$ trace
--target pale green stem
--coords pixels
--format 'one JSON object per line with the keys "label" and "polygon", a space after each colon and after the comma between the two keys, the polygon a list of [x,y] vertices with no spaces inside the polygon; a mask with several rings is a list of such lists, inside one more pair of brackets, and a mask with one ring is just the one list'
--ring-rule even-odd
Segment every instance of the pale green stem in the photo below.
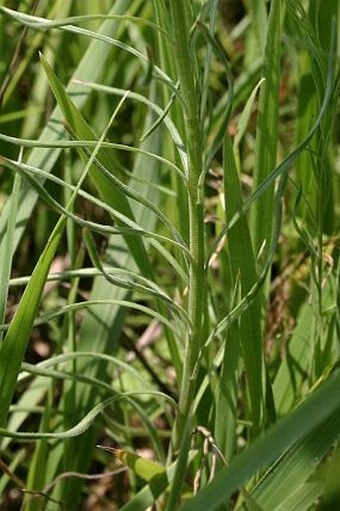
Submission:
{"label": "pale green stem", "polygon": [[188,17],[190,13],[190,2],[186,3],[181,0],[172,0],[170,6],[176,55],[177,72],[180,83],[180,91],[185,105],[184,109],[185,137],[188,161],[187,176],[187,181],[189,216],[189,234],[191,261],[189,278],[188,301],[188,312],[193,326],[186,339],[186,348],[184,365],[180,391],[179,405],[180,411],[177,428],[177,447],[185,426],[185,421],[190,413],[195,387],[195,368],[202,344],[201,338],[204,290],[204,244],[203,221],[203,194],[199,184],[199,177],[202,171],[203,160],[202,155],[202,141],[199,116],[199,107],[200,101],[195,82],[196,71],[194,58],[190,51],[190,27],[188,21]]}

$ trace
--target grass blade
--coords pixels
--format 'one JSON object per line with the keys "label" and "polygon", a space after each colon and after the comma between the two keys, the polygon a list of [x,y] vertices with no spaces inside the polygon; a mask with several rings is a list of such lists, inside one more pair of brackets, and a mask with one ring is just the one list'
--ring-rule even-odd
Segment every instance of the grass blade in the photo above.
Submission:
{"label": "grass blade", "polygon": [[[271,3],[271,10],[269,20],[268,36],[266,44],[264,63],[264,83],[261,88],[260,94],[255,153],[254,183],[255,187],[259,186],[275,166],[277,158],[278,128],[278,111],[279,107],[278,102],[280,81],[281,11],[281,0],[277,0]],[[268,244],[271,237],[272,219],[273,197],[274,192],[272,188],[266,192],[254,205],[252,220],[253,245],[255,254],[257,255],[263,243],[267,242],[267,248],[264,249],[266,254],[268,250]]]}
{"label": "grass blade", "polygon": [[[0,427],[5,425],[7,419],[9,408],[14,392],[19,369],[24,356],[29,338],[40,303],[47,276],[65,228],[66,227],[67,217],[61,216],[52,232],[46,245],[37,263],[25,290],[13,319],[3,342],[0,347]],[[101,138],[97,144],[92,157],[85,168],[81,177],[67,205],[66,209],[71,210],[81,185],[87,174],[97,153],[100,148]],[[107,134],[104,131],[102,138]]]}
{"label": "grass blade", "polygon": [[[76,107],[67,94],[46,60],[41,55],[41,60],[48,78],[51,87],[67,122],[75,132],[80,139],[91,140],[95,139],[95,136],[90,128]],[[121,192],[121,190],[113,186],[103,174],[93,165],[90,170],[90,175],[94,182],[101,196],[105,202],[119,210],[127,217],[133,219],[133,215],[131,207],[127,199],[126,195]],[[127,237],[126,241],[133,255],[143,274],[150,275],[150,268],[144,245],[141,238],[135,238]],[[103,148],[98,155],[98,160],[114,174],[118,171],[112,163],[112,159],[106,153]]]}
{"label": "grass blade", "polygon": [[207,509],[211,511],[228,502],[233,492],[261,469],[275,460],[295,443],[299,443],[317,428],[332,419],[333,414],[339,414],[340,408],[340,400],[338,391],[340,383],[340,374],[338,371],[310,397],[292,413],[283,419],[249,447],[238,457],[234,461],[230,467],[221,470],[212,483],[201,490],[199,494],[181,508],[184,511],[195,511],[199,509]]}
{"label": "grass blade", "polygon": [[[110,47],[97,40],[92,41],[74,73],[73,77],[81,80],[96,79],[104,68],[107,59],[110,53]],[[25,226],[31,214],[38,197],[37,192],[24,184],[20,196],[13,246],[14,251],[20,240]],[[47,171],[51,171],[60,153],[60,149],[56,148],[51,149],[37,148],[30,153],[27,163],[39,168],[43,168]],[[62,113],[58,107],[54,109],[49,122],[43,130],[40,136],[40,141],[57,141],[64,138],[64,129],[61,123],[62,119]],[[71,78],[67,89],[67,93],[75,96],[74,101],[78,108],[82,108],[89,96],[89,89],[74,84]],[[11,207],[9,201],[2,212],[0,219],[0,258],[3,259],[3,252],[6,250],[3,236],[7,225],[8,209]],[[128,12],[131,4],[130,0],[117,0],[111,10],[111,14],[124,14]],[[113,20],[107,20],[102,25],[100,32],[104,34],[115,34],[119,29],[119,23]]]}

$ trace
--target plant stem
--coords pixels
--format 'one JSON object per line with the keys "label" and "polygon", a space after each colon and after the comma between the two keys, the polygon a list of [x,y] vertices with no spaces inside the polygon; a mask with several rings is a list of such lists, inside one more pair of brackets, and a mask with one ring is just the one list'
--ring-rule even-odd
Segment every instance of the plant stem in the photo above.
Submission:
{"label": "plant stem", "polygon": [[180,410],[177,427],[177,439],[174,446],[178,448],[178,441],[182,436],[186,419],[190,413],[191,406],[195,389],[195,366],[200,353],[203,308],[204,286],[204,244],[203,221],[203,195],[202,188],[199,184],[199,177],[201,173],[203,161],[202,154],[202,138],[199,115],[199,95],[195,81],[196,73],[195,61],[190,48],[190,28],[189,21],[191,2],[182,2],[182,0],[171,0],[170,9],[173,28],[173,36],[175,44],[177,71],[180,82],[180,89],[184,104],[184,110],[185,138],[188,158],[187,179],[189,226],[189,242],[191,257],[188,296],[188,311],[192,324],[192,330],[187,334],[184,366],[180,390],[179,406]]}

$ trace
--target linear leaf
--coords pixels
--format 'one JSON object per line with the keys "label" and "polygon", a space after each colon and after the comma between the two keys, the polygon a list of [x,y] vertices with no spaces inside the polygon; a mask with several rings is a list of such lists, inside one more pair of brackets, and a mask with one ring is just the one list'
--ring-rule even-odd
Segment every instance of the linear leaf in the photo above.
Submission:
{"label": "linear leaf", "polygon": [[[46,59],[41,54],[41,60],[48,78],[51,87],[59,105],[65,116],[66,121],[77,134],[80,139],[95,139],[95,136],[91,129],[84,119],[80,112],[65,91]],[[114,186],[110,182],[94,164],[90,170],[90,175],[94,183],[105,202],[119,210],[127,217],[133,219],[134,217],[131,207],[125,194],[119,189]],[[125,240],[142,272],[146,275],[150,275],[150,267],[144,245],[141,238],[128,238]],[[102,149],[97,156],[99,160],[105,168],[109,169],[113,174],[117,172],[111,157]]]}
{"label": "linear leaf", "polygon": [[[4,340],[0,347],[0,426],[3,426],[6,422],[10,405],[14,392],[19,369],[24,356],[29,338],[40,303],[46,279],[67,222],[67,217],[62,215],[55,226],[37,263],[25,290]],[[78,191],[90,168],[96,155],[100,148],[101,139],[99,139],[93,153],[78,182],[77,186],[71,196],[67,204],[67,209],[72,210]],[[106,131],[103,132],[102,138],[106,136]]]}
{"label": "linear leaf", "polygon": [[211,511],[228,502],[233,492],[267,465],[273,462],[289,448],[294,444],[300,442],[320,426],[326,423],[335,413],[340,413],[340,399],[338,390],[340,383],[340,372],[337,372],[312,395],[293,412],[287,416],[246,449],[242,454],[238,456],[230,466],[221,470],[213,482],[201,490],[199,494],[181,508],[184,511],[196,511],[200,509],[207,509]]}
{"label": "linear leaf", "polygon": [[[95,79],[99,76],[103,69],[110,53],[110,47],[97,40],[93,40],[90,44],[72,77],[80,80]],[[14,251],[20,240],[27,221],[30,217],[39,195],[27,185],[22,187],[19,206],[17,213],[17,220],[13,248]],[[47,171],[51,171],[60,153],[60,149],[56,148],[46,148],[36,147],[31,153],[26,163],[43,168]],[[64,128],[61,122],[63,117],[59,107],[56,107],[53,111],[50,119],[39,138],[40,141],[51,142],[59,140],[64,138]],[[67,94],[75,94],[74,101],[78,108],[82,108],[89,96],[89,91],[87,88],[75,85],[71,79],[67,87]],[[3,252],[5,249],[3,235],[6,228],[9,205],[10,198],[0,216],[0,257],[3,257]],[[125,14],[129,9],[131,2],[130,0],[117,0],[114,4],[110,12],[113,14]],[[104,34],[114,34],[118,31],[119,25],[117,21],[113,20],[107,20],[102,25],[99,31]]]}

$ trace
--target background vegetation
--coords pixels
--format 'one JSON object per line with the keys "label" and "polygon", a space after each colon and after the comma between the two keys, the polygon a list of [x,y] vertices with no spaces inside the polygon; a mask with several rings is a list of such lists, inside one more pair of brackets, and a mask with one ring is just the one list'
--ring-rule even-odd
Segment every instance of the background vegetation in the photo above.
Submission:
{"label": "background vegetation", "polygon": [[29,510],[220,510],[230,509],[271,510],[337,509],[340,504],[338,435],[340,430],[339,317],[340,288],[339,233],[340,206],[339,43],[340,6],[333,0],[298,1],[230,0],[90,0],[0,2],[1,85],[0,142],[1,213],[0,218],[0,469],[0,508]]}

